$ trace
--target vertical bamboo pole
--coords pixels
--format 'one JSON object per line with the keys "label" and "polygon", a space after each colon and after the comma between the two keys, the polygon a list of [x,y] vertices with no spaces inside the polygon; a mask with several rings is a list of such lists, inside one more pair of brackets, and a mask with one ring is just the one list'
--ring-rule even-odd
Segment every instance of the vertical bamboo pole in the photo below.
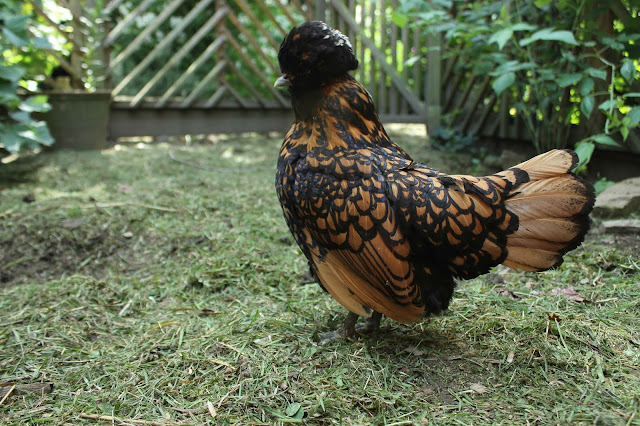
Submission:
{"label": "vertical bamboo pole", "polygon": [[442,110],[441,103],[441,91],[442,87],[441,74],[442,61],[441,56],[441,40],[439,36],[429,35],[427,38],[427,63],[425,79],[426,80],[425,91],[426,116],[427,135],[432,134],[441,126],[441,114]]}
{"label": "vertical bamboo pole", "polygon": [[[82,53],[80,49],[86,45],[86,38],[81,28],[81,23],[75,21],[75,17],[82,17],[82,9],[81,0],[69,0],[69,8],[73,16],[71,25],[74,39],[76,43],[73,48],[70,55],[70,62],[71,68],[75,71],[76,75],[81,76],[83,75],[82,67]],[[71,85],[73,89],[84,89],[84,83],[80,77],[80,79],[72,77]]]}
{"label": "vertical bamboo pole", "polygon": [[[228,58],[226,50],[227,42],[225,41],[221,47],[214,51],[215,66],[222,63],[227,65],[228,61]],[[215,28],[216,38],[225,36],[226,32],[225,22],[226,24],[226,16],[216,24]],[[215,91],[219,91],[226,86],[225,72],[220,72],[215,79],[216,83]],[[227,6],[227,0],[216,0],[215,5],[217,11]],[[214,104],[208,105],[212,107],[217,106]],[[218,98],[216,103],[222,99]]]}

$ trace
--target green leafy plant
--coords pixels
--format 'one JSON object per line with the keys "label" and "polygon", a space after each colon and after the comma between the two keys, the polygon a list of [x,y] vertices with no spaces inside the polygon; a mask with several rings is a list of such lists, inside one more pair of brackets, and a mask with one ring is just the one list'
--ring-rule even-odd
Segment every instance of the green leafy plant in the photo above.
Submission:
{"label": "green leafy plant", "polygon": [[594,0],[515,0],[510,2],[443,0],[428,2],[405,0],[401,11],[409,17],[408,22],[442,36],[446,46],[443,50],[445,54],[465,59],[457,63],[464,73],[490,76],[492,89],[508,107],[511,115],[522,119],[537,151],[576,145],[583,164],[587,162],[596,145],[617,145],[627,141],[629,147],[640,150],[640,143],[636,131],[640,123],[640,106],[635,105],[640,74],[637,43],[640,39],[640,29],[637,21],[638,7],[624,0],[607,3]]}
{"label": "green leafy plant", "polygon": [[46,39],[32,36],[28,31],[28,24],[31,17],[24,13],[24,6],[21,2],[13,0],[0,0],[0,20],[2,27],[0,34],[0,47],[3,53],[0,57],[0,155],[17,153],[29,150],[38,151],[43,145],[47,146],[52,144],[53,140],[45,123],[34,118],[31,114],[35,112],[44,112],[50,109],[45,96],[39,96],[19,95],[20,84],[28,73],[28,69],[22,64],[22,53],[32,46],[48,46]]}

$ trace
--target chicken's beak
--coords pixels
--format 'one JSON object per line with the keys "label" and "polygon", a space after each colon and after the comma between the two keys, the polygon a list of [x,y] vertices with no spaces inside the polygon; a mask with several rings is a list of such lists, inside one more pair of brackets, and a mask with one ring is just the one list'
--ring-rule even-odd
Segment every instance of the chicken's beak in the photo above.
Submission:
{"label": "chicken's beak", "polygon": [[275,87],[288,87],[290,84],[290,82],[287,76],[286,75],[282,75],[275,81],[274,86]]}

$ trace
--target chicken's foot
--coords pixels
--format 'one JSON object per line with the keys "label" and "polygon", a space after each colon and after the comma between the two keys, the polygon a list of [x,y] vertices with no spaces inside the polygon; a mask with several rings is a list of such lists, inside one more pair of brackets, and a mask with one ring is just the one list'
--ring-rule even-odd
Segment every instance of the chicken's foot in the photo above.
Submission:
{"label": "chicken's foot", "polygon": [[372,315],[367,320],[364,324],[360,324],[356,325],[356,331],[359,333],[369,333],[377,331],[380,327],[380,322],[383,314],[373,311]]}
{"label": "chicken's foot", "polygon": [[350,311],[343,323],[339,326],[337,330],[331,332],[320,334],[321,341],[319,343],[323,345],[337,339],[341,339],[353,337],[360,333],[367,333],[378,330],[382,314],[374,311],[369,319],[363,324],[356,325],[358,319],[358,315],[351,312]]}

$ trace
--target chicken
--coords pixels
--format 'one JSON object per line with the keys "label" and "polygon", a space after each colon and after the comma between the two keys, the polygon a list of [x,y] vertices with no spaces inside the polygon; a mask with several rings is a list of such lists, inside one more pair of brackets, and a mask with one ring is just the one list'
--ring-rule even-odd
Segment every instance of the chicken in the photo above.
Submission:
{"label": "chicken", "polygon": [[502,264],[516,270],[541,271],[556,267],[562,263],[564,254],[580,245],[589,227],[589,215],[594,203],[594,186],[570,173],[577,163],[577,154],[568,150],[552,150],[506,170],[489,176],[447,175],[415,161],[400,147],[391,141],[380,121],[369,93],[348,72],[359,66],[348,38],[318,20],[292,29],[281,44],[278,59],[282,75],[274,84],[289,90],[296,119],[285,137],[277,163],[276,188],[287,224],[322,287],[350,312],[338,334],[353,336],[358,316],[370,317],[365,328],[377,328],[381,314],[401,323],[409,324],[447,309],[458,278],[469,279],[488,272],[491,267]]}

